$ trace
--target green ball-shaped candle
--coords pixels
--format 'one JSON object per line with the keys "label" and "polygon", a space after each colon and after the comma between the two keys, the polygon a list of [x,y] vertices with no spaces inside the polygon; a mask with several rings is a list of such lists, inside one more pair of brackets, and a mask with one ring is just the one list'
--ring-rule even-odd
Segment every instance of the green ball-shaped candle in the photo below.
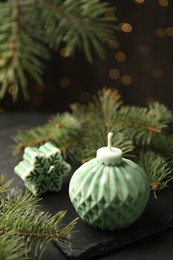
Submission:
{"label": "green ball-shaped candle", "polygon": [[137,220],[144,210],[148,201],[150,189],[146,175],[142,168],[130,160],[122,158],[122,151],[117,148],[111,147],[111,143],[112,133],[108,133],[108,147],[103,147],[97,150],[97,154],[95,158],[85,163],[75,171],[70,181],[69,188],[69,196],[74,207],[79,215],[84,221],[93,226],[105,230],[111,230],[120,229],[128,226]]}

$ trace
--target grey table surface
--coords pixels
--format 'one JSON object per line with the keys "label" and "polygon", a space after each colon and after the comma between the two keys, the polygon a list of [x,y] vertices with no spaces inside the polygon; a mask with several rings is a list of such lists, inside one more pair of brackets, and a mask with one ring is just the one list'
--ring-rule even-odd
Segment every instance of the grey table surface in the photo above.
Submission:
{"label": "grey table surface", "polygon": [[[14,186],[24,187],[22,180],[15,175],[13,170],[15,165],[20,161],[22,157],[21,153],[16,156],[12,156],[12,145],[14,144],[11,137],[19,130],[27,129],[31,127],[40,125],[46,123],[49,118],[50,118],[50,114],[44,113],[0,113],[0,173],[6,173],[9,178],[14,178]],[[123,246],[118,249],[107,252],[93,257],[90,255],[84,259],[88,259],[117,260],[144,260],[169,260],[173,259],[173,229],[170,227],[163,231],[151,235],[132,243]],[[51,245],[46,251],[43,260],[49,259],[50,260],[56,259],[61,260],[70,259],[63,252],[54,245]],[[54,194],[49,196],[49,198],[45,197],[43,198],[43,202],[44,210],[47,210],[53,213],[58,210],[63,209],[61,204],[59,208],[58,202],[56,205],[51,203],[55,200]],[[67,220],[71,220],[73,213],[71,209],[66,212],[69,214]]]}

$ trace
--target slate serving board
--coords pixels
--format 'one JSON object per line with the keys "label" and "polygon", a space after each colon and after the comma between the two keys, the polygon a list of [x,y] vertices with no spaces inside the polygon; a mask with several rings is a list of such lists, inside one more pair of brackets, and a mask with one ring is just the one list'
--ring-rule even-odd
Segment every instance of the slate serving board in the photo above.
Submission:
{"label": "slate serving board", "polygon": [[[117,249],[121,247],[149,236],[160,232],[173,227],[173,209],[172,205],[173,193],[173,187],[172,185],[161,193],[159,195],[157,201],[154,197],[153,194],[151,194],[148,205],[143,213],[139,219],[135,223],[131,225],[127,228],[119,231],[103,231],[95,228],[85,223],[79,218],[78,223],[75,229],[80,231],[72,234],[70,242],[62,242],[64,241],[57,242],[57,246],[59,246],[64,253],[69,257],[75,259],[86,259],[90,257],[96,256],[114,249]],[[69,199],[68,194],[68,181],[64,182],[63,190],[59,194],[59,200],[61,200],[61,203],[65,205],[68,210],[68,215],[76,219],[77,215]],[[54,197],[56,198],[51,197],[52,203],[54,199],[58,201],[58,196]]]}
{"label": "slate serving board", "polygon": [[[51,247],[51,256],[49,256],[49,260],[70,258],[75,259],[88,259],[92,257],[99,260],[99,256],[106,252],[127,247],[135,242],[140,241],[145,238],[150,238],[155,234],[159,234],[165,230],[171,230],[173,227],[173,208],[172,204],[173,196],[173,185],[169,185],[169,188],[166,189],[158,194],[158,197],[157,201],[151,193],[149,202],[144,212],[138,220],[128,228],[123,230],[110,232],[97,229],[90,226],[79,219],[76,228],[76,232],[71,234],[71,240],[67,242],[58,241],[52,249]],[[22,153],[21,153],[14,157],[11,152],[12,141],[10,137],[18,130],[27,128],[37,124],[45,123],[49,115],[26,115],[22,114],[16,116],[12,115],[2,116],[0,115],[0,173],[6,172],[8,174],[8,178],[14,178],[14,186],[24,187],[22,180],[16,175],[14,175],[13,168],[22,158]],[[41,203],[44,211],[49,211],[53,214],[60,210],[68,210],[65,219],[65,223],[68,223],[78,216],[69,199],[68,190],[69,181],[74,171],[79,165],[75,165],[71,173],[65,178],[62,190],[57,193],[53,192],[44,194]],[[66,258],[61,258],[59,249],[63,252]]]}

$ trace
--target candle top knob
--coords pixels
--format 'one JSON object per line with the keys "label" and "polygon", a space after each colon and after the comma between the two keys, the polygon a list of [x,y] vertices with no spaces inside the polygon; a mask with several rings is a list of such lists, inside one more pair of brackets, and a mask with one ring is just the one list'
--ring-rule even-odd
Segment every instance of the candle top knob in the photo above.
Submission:
{"label": "candle top knob", "polygon": [[122,151],[120,149],[113,147],[112,146],[112,139],[113,133],[111,132],[109,132],[107,137],[108,141],[108,146],[106,147],[102,147],[97,150],[97,152],[96,157],[98,161],[107,165],[115,165],[121,162],[122,160]]}

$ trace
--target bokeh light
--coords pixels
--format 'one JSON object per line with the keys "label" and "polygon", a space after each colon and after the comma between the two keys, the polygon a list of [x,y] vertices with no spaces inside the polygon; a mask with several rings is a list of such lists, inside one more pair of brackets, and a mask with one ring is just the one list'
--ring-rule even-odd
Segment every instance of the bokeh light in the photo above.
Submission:
{"label": "bokeh light", "polygon": [[161,79],[163,76],[163,71],[159,68],[155,68],[152,73],[153,73],[153,77],[156,79]]}
{"label": "bokeh light", "polygon": [[144,0],[134,0],[135,3],[139,4],[143,4],[144,2]]}
{"label": "bokeh light", "polygon": [[62,88],[66,88],[70,87],[71,83],[70,79],[66,77],[64,77],[60,79],[60,85]]}
{"label": "bokeh light", "polygon": [[120,51],[116,53],[115,56],[116,61],[120,62],[124,62],[126,60],[126,56],[124,52]]}
{"label": "bokeh light", "polygon": [[132,25],[129,23],[121,23],[120,28],[123,32],[130,33],[132,30]]}
{"label": "bokeh light", "polygon": [[131,85],[132,81],[132,77],[130,75],[126,74],[121,77],[121,81],[123,85],[127,86]]}
{"label": "bokeh light", "polygon": [[167,7],[169,4],[168,0],[159,0],[159,4],[163,7]]}
{"label": "bokeh light", "polygon": [[165,31],[167,36],[173,37],[173,27],[169,27],[171,26],[167,27],[166,27]]}
{"label": "bokeh light", "polygon": [[165,37],[165,30],[162,28],[158,28],[155,30],[155,34],[159,37],[161,38]]}
{"label": "bokeh light", "polygon": [[35,85],[35,90],[37,93],[41,93],[45,92],[45,88],[46,89],[44,85]]}
{"label": "bokeh light", "polygon": [[109,77],[114,80],[114,79],[118,79],[120,77],[120,73],[118,69],[113,68],[113,70],[112,68],[109,72]]}

